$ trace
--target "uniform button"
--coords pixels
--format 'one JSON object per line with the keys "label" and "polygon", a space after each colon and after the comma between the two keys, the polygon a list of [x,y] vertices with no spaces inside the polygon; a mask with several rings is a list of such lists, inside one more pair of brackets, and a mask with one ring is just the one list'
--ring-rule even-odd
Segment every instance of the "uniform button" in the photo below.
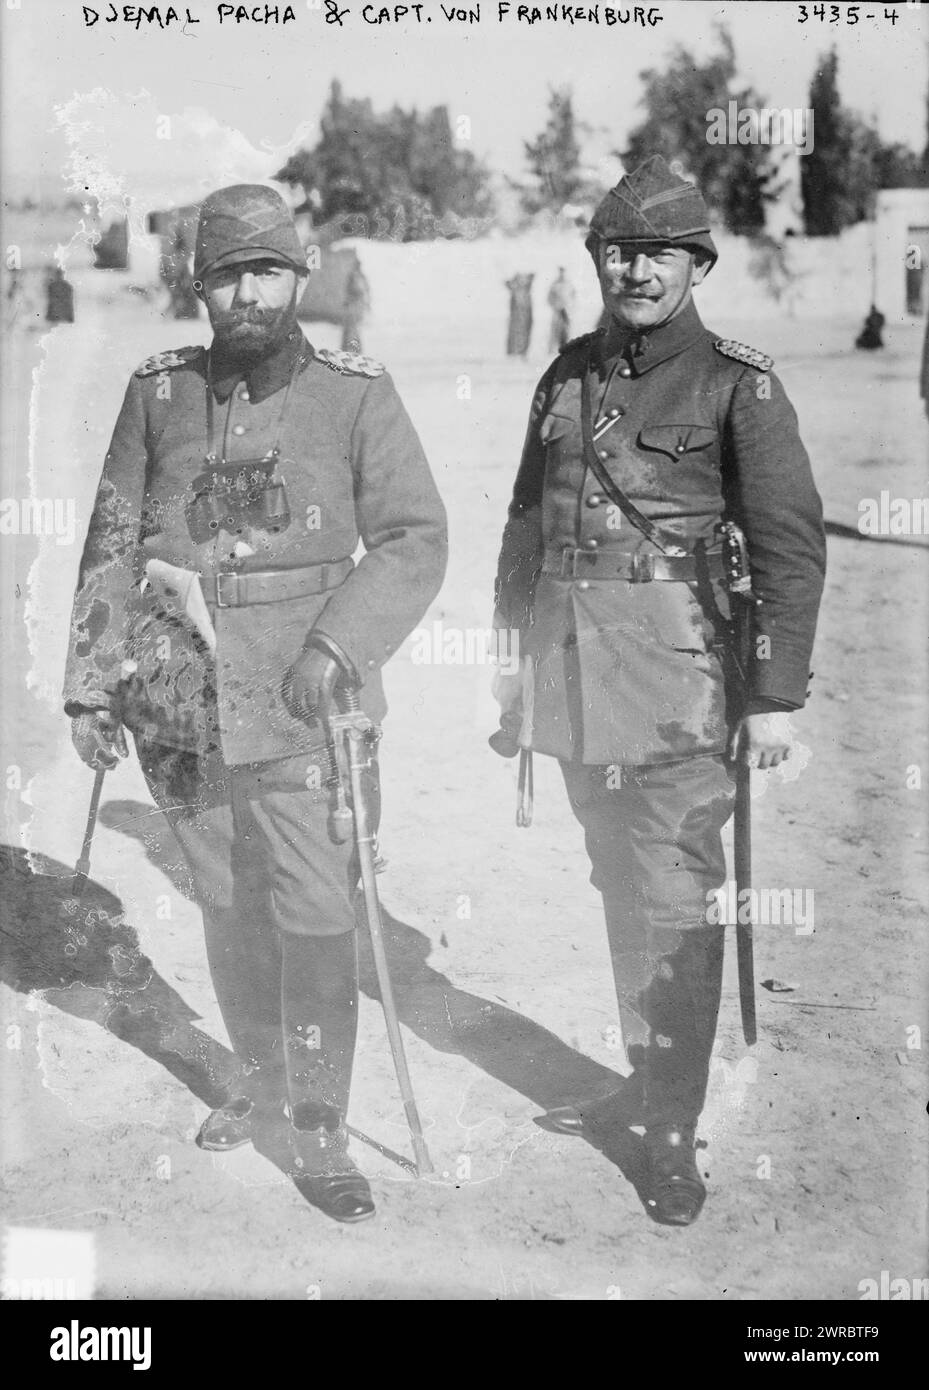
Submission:
{"label": "uniform button", "polygon": [[590,586],[589,581],[585,580],[581,580],[577,582],[577,589],[581,591],[585,591],[589,590]]}
{"label": "uniform button", "polygon": [[584,542],[585,548],[591,550],[597,550],[599,543],[597,539],[592,537]]}
{"label": "uniform button", "polygon": [[603,460],[607,460],[610,456],[608,450],[600,450],[599,453],[599,457]]}
{"label": "uniform button", "polygon": [[623,363],[618,369],[618,374],[624,378],[630,378],[632,369],[628,364]]}
{"label": "uniform button", "polygon": [[614,407],[609,410],[609,416],[612,418],[616,418],[620,416],[624,413],[622,409],[617,407]]}
{"label": "uniform button", "polygon": [[676,451],[679,455],[685,452],[685,446],[679,443],[676,447]]}
{"label": "uniform button", "polygon": [[369,669],[374,669],[376,666],[376,662],[373,658],[368,660],[366,664]]}
{"label": "uniform button", "polygon": [[247,388],[243,387],[238,391],[238,398],[241,400],[246,402],[250,400],[250,394]]}
{"label": "uniform button", "polygon": [[592,508],[596,508],[602,503],[603,499],[601,495],[597,493],[591,493],[586,500],[586,505]]}
{"label": "uniform button", "polygon": [[246,426],[238,424],[234,426],[233,425],[232,434],[236,436],[242,436],[246,431]]}

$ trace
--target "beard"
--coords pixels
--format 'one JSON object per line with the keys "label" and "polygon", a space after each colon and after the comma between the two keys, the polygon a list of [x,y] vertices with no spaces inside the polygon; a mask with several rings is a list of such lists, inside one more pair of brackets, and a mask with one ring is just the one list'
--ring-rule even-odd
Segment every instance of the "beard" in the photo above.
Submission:
{"label": "beard", "polygon": [[296,323],[296,290],[288,305],[274,309],[252,306],[226,312],[216,312],[211,315],[215,348],[221,356],[245,363],[253,363],[277,350],[289,336]]}

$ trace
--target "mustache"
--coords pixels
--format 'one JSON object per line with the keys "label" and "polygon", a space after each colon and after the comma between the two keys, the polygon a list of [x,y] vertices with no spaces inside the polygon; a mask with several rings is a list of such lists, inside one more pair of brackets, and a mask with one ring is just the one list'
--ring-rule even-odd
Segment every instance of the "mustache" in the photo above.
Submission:
{"label": "mustache", "polygon": [[244,324],[257,325],[263,325],[274,322],[280,315],[280,310],[263,308],[259,306],[248,306],[243,308],[215,314],[213,320],[213,328],[223,328],[232,327]]}

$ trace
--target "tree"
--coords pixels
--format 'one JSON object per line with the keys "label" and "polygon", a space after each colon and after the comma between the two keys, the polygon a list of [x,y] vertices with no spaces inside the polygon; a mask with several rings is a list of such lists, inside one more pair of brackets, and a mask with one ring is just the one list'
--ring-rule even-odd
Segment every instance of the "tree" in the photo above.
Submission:
{"label": "tree", "polygon": [[869,123],[841,104],[837,85],[838,59],[834,50],[822,58],[810,86],[810,106],[813,113],[814,146],[801,162],[801,183],[806,234],[813,236],[836,235],[848,226],[874,215],[877,190],[885,188],[916,187],[929,185],[926,154],[922,158],[903,144],[884,144],[873,122]]}
{"label": "tree", "polygon": [[695,180],[709,205],[716,209],[729,231],[750,234],[764,230],[764,197],[773,194],[766,147],[758,144],[709,144],[708,139],[708,113],[717,109],[728,113],[728,103],[735,98],[739,108],[759,109],[765,104],[751,87],[737,87],[735,55],[731,37],[722,25],[717,27],[719,49],[700,65],[682,45],[674,47],[667,67],[642,70],[644,120],[630,132],[626,150],[616,152],[628,171],[658,152],[670,162],[680,161]]}
{"label": "tree", "polygon": [[576,201],[585,191],[585,179],[580,167],[580,151],[571,90],[550,88],[547,123],[544,129],[534,141],[524,142],[525,155],[533,181],[530,186],[510,181],[518,190],[523,211],[531,216],[544,210],[557,214],[567,204]]}
{"label": "tree", "polygon": [[471,152],[455,148],[447,108],[438,106],[423,115],[394,106],[388,113],[376,114],[369,99],[345,98],[340,83],[334,80],[320,120],[320,136],[314,148],[295,152],[275,177],[291,184],[302,183],[308,193],[314,189],[319,200],[318,215],[321,221],[343,220],[347,228],[364,226],[368,234],[390,235],[406,241],[436,234],[438,221],[445,219],[446,227],[457,226],[457,219],[485,218],[492,210],[487,171]]}
{"label": "tree", "polygon": [[834,49],[821,60],[821,66],[814,75],[809,90],[809,103],[813,116],[814,145],[804,158],[801,167],[801,184],[806,234],[812,236],[837,235],[844,227],[857,220],[858,184],[862,167],[868,164],[870,155],[860,131],[855,132],[848,115],[842,108],[837,85],[838,58]]}

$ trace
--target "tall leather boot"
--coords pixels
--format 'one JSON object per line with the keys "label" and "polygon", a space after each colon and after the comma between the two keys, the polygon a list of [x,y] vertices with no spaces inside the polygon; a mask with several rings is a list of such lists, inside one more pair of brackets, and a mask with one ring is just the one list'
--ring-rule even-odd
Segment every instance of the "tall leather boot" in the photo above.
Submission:
{"label": "tall leather boot", "polygon": [[215,913],[204,909],[207,951],[216,997],[239,1064],[239,1074],[229,1082],[227,1100],[206,1117],[195,1141],[204,1150],[228,1152],[250,1141],[255,1124],[265,1124],[274,1119],[283,1119],[286,1085],[282,1050],[281,997],[281,952],[275,927],[258,915],[250,922],[244,922],[241,904],[230,913]]}
{"label": "tall leather boot", "polygon": [[649,1214],[660,1224],[689,1225],[699,1216],[707,1193],[696,1163],[696,1127],[705,1099],[720,999],[724,940],[723,925],[674,932],[674,945],[652,958],[652,977],[640,994],[639,1010],[649,1029],[648,1043],[629,1050],[643,1083],[646,1158],[648,1166],[646,1204]]}
{"label": "tall leather boot", "polygon": [[314,937],[283,934],[281,1002],[285,1063],[291,1118],[292,1176],[301,1193],[312,1204],[339,1222],[357,1222],[375,1214],[369,1183],[349,1159],[346,1119],[357,1028],[357,962],[355,933],[332,936]]}

